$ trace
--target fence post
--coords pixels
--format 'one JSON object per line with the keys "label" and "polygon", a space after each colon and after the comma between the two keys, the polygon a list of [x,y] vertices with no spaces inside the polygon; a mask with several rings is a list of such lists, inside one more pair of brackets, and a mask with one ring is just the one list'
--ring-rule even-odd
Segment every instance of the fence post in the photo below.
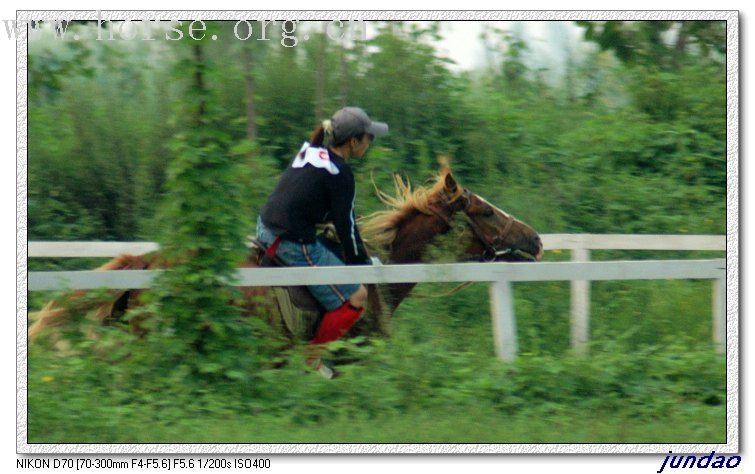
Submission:
{"label": "fence post", "polygon": [[713,280],[712,303],[712,336],[717,353],[724,353],[726,349],[726,277]]}
{"label": "fence post", "polygon": [[510,281],[499,281],[491,283],[490,288],[491,311],[495,346],[497,356],[504,361],[511,362],[515,360],[517,353],[517,345],[516,322],[512,286]]}
{"label": "fence post", "polygon": [[[579,355],[585,355],[587,352],[587,343],[589,339],[590,288],[590,282],[587,280],[571,280],[571,345],[575,353]],[[572,261],[580,261],[585,262],[590,260],[590,251],[585,248],[574,248],[572,251]]]}

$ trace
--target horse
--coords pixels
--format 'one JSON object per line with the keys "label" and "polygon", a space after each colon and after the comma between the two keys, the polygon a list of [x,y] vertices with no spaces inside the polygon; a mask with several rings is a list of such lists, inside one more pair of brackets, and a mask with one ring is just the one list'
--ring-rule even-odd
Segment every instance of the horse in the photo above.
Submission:
{"label": "horse", "polygon": [[[366,245],[371,253],[377,253],[389,264],[410,264],[424,262],[432,245],[454,228],[461,229],[460,236],[455,236],[452,244],[460,254],[459,260],[489,262],[541,261],[543,253],[543,244],[537,232],[531,227],[460,185],[448,167],[442,167],[433,186],[412,189],[410,183],[394,175],[395,196],[376,189],[378,197],[388,208],[360,220],[359,225]],[[368,298],[367,311],[347,335],[390,336],[390,318],[405,298],[410,294],[416,283],[393,283],[368,286]],[[246,314],[267,314],[269,322],[283,327],[290,337],[308,339],[317,324],[318,312],[303,313],[309,318],[305,331],[297,331],[270,302],[274,300],[271,287],[240,287],[243,296],[242,309]],[[35,315],[28,334],[30,342],[50,328],[63,326],[71,316],[71,302],[81,298],[86,293],[79,291],[69,295],[68,306],[54,299]],[[106,324],[121,317],[129,309],[139,306],[139,297],[144,289],[111,290],[112,300],[89,309],[96,319]],[[142,256],[128,255],[119,256],[97,269],[101,271],[169,268],[170,264],[160,257],[159,250]],[[255,268],[260,266],[260,250],[249,253],[240,268]],[[132,318],[129,322],[135,332],[140,333],[139,318]],[[268,303],[264,311],[260,312],[260,297]]]}

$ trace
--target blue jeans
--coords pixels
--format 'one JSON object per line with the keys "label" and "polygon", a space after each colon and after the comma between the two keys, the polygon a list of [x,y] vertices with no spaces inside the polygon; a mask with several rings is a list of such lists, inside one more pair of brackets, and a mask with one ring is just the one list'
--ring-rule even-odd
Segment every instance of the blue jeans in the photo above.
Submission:
{"label": "blue jeans", "polygon": [[[310,244],[281,239],[276,255],[286,266],[343,266],[344,262],[318,241]],[[306,285],[310,292],[327,311],[331,311],[343,305],[359,288],[360,284],[342,284],[338,285]],[[277,236],[263,224],[258,217],[257,224],[257,238],[267,246],[271,245]]]}

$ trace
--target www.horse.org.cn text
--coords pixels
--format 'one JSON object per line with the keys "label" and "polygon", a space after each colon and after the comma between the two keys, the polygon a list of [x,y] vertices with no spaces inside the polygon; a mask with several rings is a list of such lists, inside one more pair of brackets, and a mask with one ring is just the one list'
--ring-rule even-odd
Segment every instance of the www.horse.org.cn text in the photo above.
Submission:
{"label": "www.horse.org.cn text", "polygon": [[[3,20],[7,39],[17,38],[21,32],[28,28],[30,39],[42,34],[54,34],[56,38],[63,40],[84,41],[153,41],[157,40],[174,41],[189,40],[200,41],[208,39],[215,41],[221,39],[218,32],[209,33],[205,20],[112,20],[105,18],[98,11],[97,28],[69,30],[75,19],[34,20],[25,21]],[[301,24],[312,23],[295,20],[230,20],[234,24],[232,33],[228,33],[230,39],[241,41],[279,41],[281,46],[291,48],[308,41],[315,30],[309,27],[300,28]],[[317,32],[324,34],[330,41],[363,41],[367,39],[367,26],[364,20],[331,20],[321,22]]]}

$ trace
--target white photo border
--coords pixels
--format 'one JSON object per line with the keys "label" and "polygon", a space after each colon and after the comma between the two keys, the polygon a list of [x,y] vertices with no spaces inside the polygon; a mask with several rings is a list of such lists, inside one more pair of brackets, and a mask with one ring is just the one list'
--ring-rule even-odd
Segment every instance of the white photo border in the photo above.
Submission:
{"label": "white photo border", "polygon": [[666,454],[669,450],[678,453],[702,453],[714,450],[718,453],[735,453],[739,450],[739,255],[739,12],[724,10],[693,11],[671,10],[642,10],[586,11],[574,10],[530,11],[467,11],[445,10],[424,11],[274,10],[246,11],[180,10],[100,10],[49,10],[45,11],[17,11],[17,21],[70,19],[77,20],[117,19],[122,20],[271,20],[400,20],[479,21],[675,20],[698,20],[727,21],[727,164],[726,315],[727,417],[726,444],[452,444],[111,444],[28,444],[27,439],[27,274],[27,156],[28,144],[27,63],[27,29],[20,29],[17,38],[17,157],[17,219],[16,223],[17,249],[17,324],[16,328],[17,342],[17,452],[25,454],[102,453],[121,454],[206,454],[458,454],[485,454],[508,453],[531,454],[550,453],[616,454],[625,453]]}

